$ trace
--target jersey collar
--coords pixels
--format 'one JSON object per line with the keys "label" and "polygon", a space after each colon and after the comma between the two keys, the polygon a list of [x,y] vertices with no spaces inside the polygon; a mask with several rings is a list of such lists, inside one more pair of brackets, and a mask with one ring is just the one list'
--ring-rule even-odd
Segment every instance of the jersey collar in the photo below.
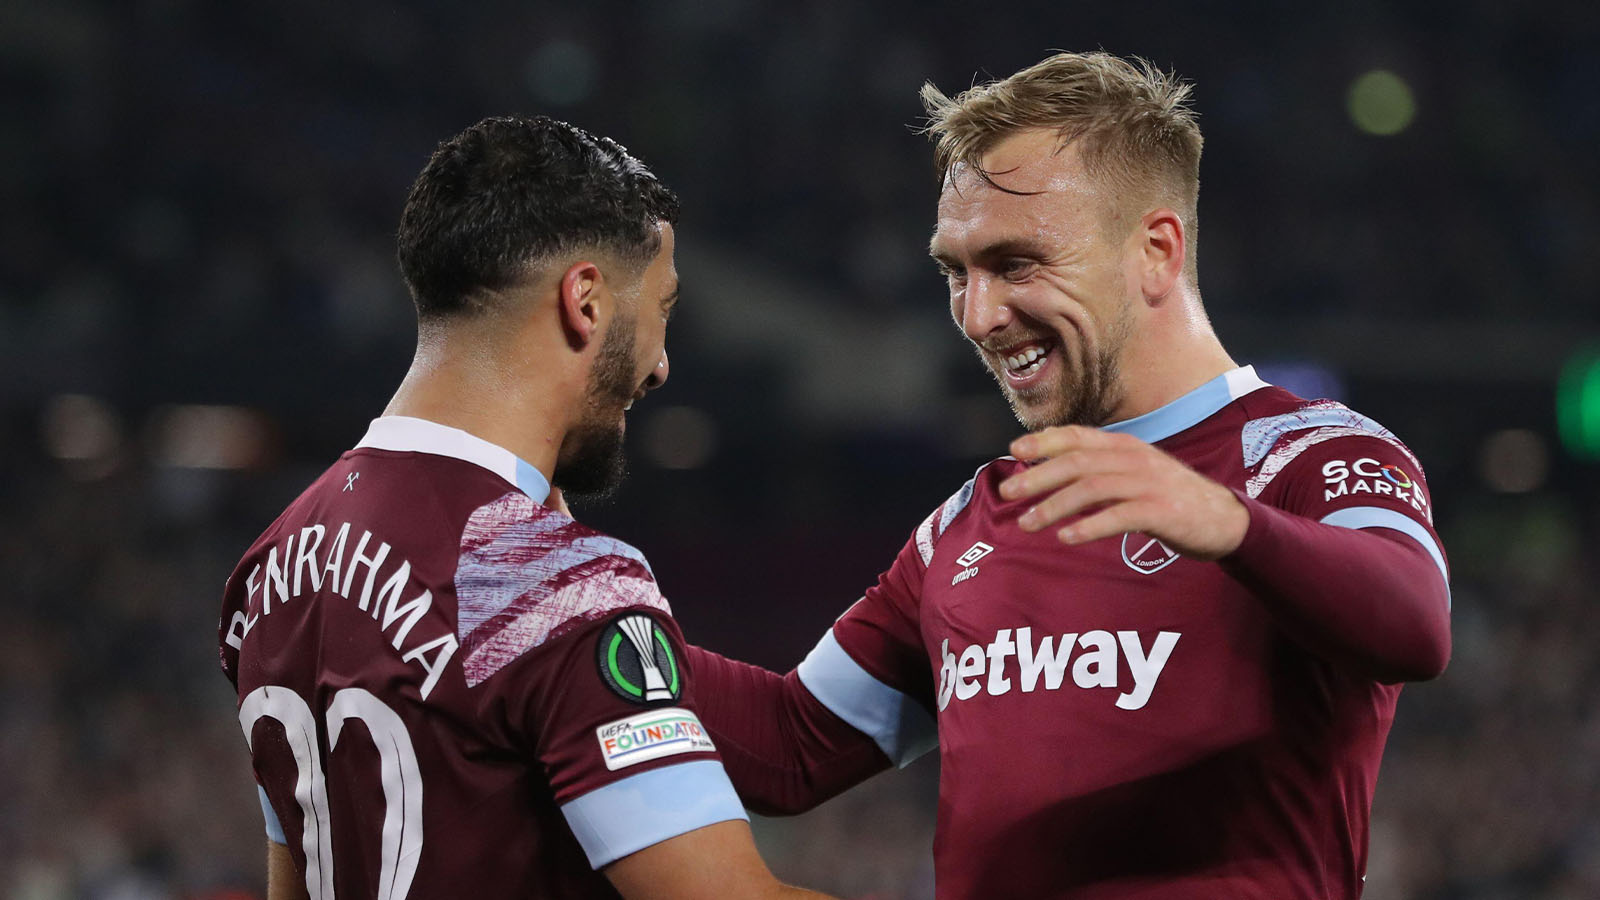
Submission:
{"label": "jersey collar", "polygon": [[404,416],[385,416],[373,420],[357,447],[406,452],[417,452],[449,457],[473,463],[494,473],[523,492],[536,503],[544,503],[550,492],[549,480],[535,467],[508,450],[462,430],[419,418]]}
{"label": "jersey collar", "polygon": [[1130,434],[1150,444],[1172,436],[1201,422],[1238,398],[1269,385],[1257,376],[1253,366],[1243,366],[1227,372],[1155,410],[1136,417],[1102,426],[1103,431]]}

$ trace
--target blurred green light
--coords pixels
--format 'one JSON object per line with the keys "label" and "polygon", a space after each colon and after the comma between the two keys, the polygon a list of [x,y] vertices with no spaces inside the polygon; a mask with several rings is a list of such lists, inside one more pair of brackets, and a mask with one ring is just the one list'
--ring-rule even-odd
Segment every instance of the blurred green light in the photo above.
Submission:
{"label": "blurred green light", "polygon": [[1570,454],[1583,460],[1600,461],[1600,348],[1591,347],[1574,354],[1564,365],[1557,388],[1557,411],[1559,432],[1563,445]]}
{"label": "blurred green light", "polygon": [[1356,127],[1366,133],[1383,136],[1398,134],[1410,125],[1416,114],[1416,105],[1410,86],[1396,74],[1387,70],[1378,69],[1364,73],[1353,81],[1348,91],[1347,104],[1349,114]]}

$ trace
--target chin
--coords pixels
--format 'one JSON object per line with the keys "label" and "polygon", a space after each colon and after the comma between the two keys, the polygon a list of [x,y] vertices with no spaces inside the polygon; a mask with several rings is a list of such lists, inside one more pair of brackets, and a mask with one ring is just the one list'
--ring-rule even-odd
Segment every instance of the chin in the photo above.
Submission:
{"label": "chin", "polygon": [[579,429],[569,436],[570,444],[559,457],[551,481],[570,497],[591,500],[603,499],[615,493],[622,483],[626,469],[623,448],[623,428],[590,425]]}

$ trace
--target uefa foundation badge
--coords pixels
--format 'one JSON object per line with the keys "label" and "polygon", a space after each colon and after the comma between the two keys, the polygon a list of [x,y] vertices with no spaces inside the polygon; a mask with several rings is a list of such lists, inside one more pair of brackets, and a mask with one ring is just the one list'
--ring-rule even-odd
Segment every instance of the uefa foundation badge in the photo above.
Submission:
{"label": "uefa foundation badge", "polygon": [[602,680],[614,693],[628,701],[644,705],[675,701],[681,696],[680,674],[675,654],[665,633],[650,615],[632,614],[613,620],[601,632],[597,645],[597,665]]}

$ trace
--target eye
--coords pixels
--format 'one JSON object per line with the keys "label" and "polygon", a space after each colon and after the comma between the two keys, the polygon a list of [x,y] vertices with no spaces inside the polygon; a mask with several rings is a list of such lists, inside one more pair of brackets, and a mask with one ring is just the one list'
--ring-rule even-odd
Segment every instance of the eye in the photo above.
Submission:
{"label": "eye", "polygon": [[935,264],[940,274],[947,279],[951,279],[959,281],[965,280],[967,275],[965,267],[943,261],[939,261]]}
{"label": "eye", "polygon": [[1009,280],[1021,280],[1031,275],[1036,263],[1032,260],[1023,258],[1009,258],[1001,262],[997,269],[997,274]]}

